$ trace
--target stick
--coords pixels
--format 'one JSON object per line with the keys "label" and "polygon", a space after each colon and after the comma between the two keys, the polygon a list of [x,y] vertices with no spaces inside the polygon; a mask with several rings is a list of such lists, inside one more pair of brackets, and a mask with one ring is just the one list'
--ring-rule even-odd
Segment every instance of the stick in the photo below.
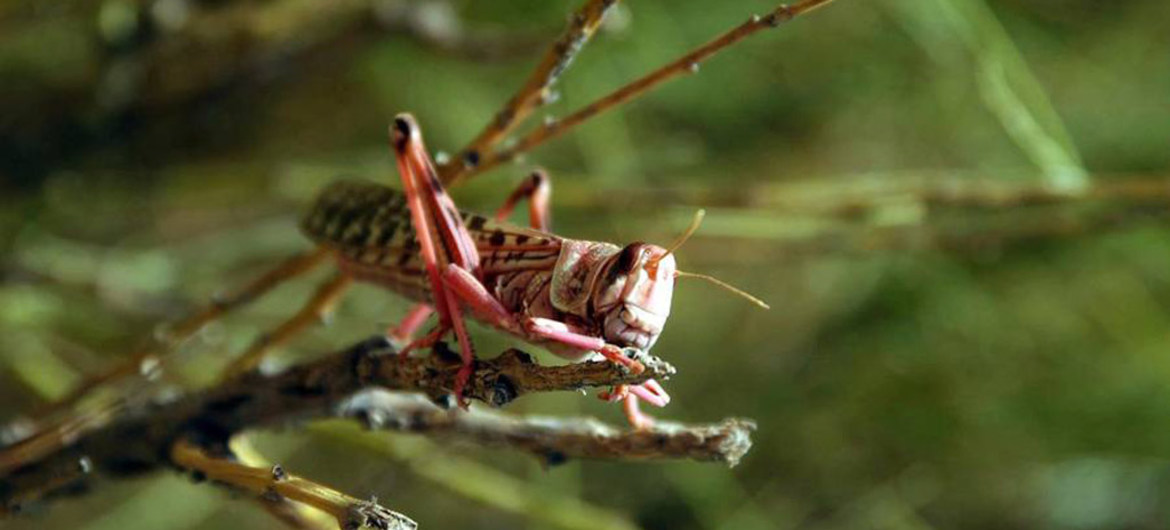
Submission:
{"label": "stick", "polygon": [[561,464],[571,458],[637,460],[686,459],[721,462],[734,467],[752,446],[750,435],[755,428],[754,422],[742,419],[728,419],[716,424],[691,426],[659,421],[651,430],[632,430],[619,429],[590,418],[562,418],[531,416],[516,417],[480,410],[464,412],[443,409],[418,395],[372,390],[355,396],[341,408],[340,415],[361,419],[369,428],[419,433],[489,446],[509,447],[532,453],[549,465]]}
{"label": "stick", "polygon": [[222,483],[260,497],[275,499],[290,499],[320,510],[335,518],[340,528],[348,530],[367,527],[388,530],[414,530],[418,525],[406,516],[379,505],[376,500],[362,501],[328,487],[285,472],[278,464],[268,469],[247,466],[221,457],[216,457],[186,439],[181,439],[172,446],[170,456],[173,463],[199,477]]}
{"label": "stick", "polygon": [[98,386],[120,378],[137,375],[142,372],[144,366],[156,364],[168,349],[175,347],[195,334],[208,324],[228,313],[253,301],[287,280],[307,272],[324,261],[330,255],[326,249],[316,249],[291,257],[230,295],[218,297],[211,304],[167,328],[155,344],[137,351],[108,371],[86,380],[62,399],[55,402],[45,409],[36,413],[36,417],[47,417],[57,412],[71,408]]}
{"label": "stick", "polygon": [[[136,400],[133,407],[120,409],[118,418],[55,447],[33,460],[12,459],[12,466],[0,472],[0,511],[13,509],[53,492],[44,486],[60,482],[60,470],[75,467],[84,459],[87,471],[65,485],[70,491],[90,481],[88,470],[110,477],[134,475],[172,465],[167,456],[174,441],[185,438],[197,439],[203,448],[226,447],[234,435],[245,430],[334,415],[338,404],[360,389],[374,387],[421,392],[437,399],[449,397],[461,364],[457,355],[443,347],[424,357],[401,359],[394,355],[387,338],[378,336],[317,361],[268,377],[253,372],[231,379],[210,390],[175,400],[164,395],[154,400]],[[608,361],[594,361],[549,367],[536,365],[528,354],[512,349],[492,359],[477,360],[463,396],[500,407],[525,394],[639,383],[654,378],[662,381],[674,373],[674,367],[656,358],[641,354],[635,356],[647,369],[637,376]],[[21,449],[19,444],[0,452],[0,460]]]}
{"label": "stick", "polygon": [[508,134],[524,121],[534,110],[553,100],[552,87],[600,26],[605,15],[617,4],[618,0],[587,0],[570,19],[570,25],[546,52],[543,58],[522,86],[484,128],[479,135],[466,146],[455,160],[447,162],[438,168],[443,183],[450,183],[469,166],[474,167],[485,152],[489,152]]}
{"label": "stick", "polygon": [[754,15],[746,22],[664,66],[591,103],[562,119],[553,121],[521,138],[515,145],[500,151],[482,154],[476,164],[462,164],[448,174],[444,173],[445,182],[452,182],[475,175],[511,160],[545,142],[561,135],[591,118],[644,94],[662,83],[685,74],[698,72],[699,64],[720,51],[763,29],[777,27],[828,3],[833,0],[802,0],[792,5],[781,5],[765,16]]}

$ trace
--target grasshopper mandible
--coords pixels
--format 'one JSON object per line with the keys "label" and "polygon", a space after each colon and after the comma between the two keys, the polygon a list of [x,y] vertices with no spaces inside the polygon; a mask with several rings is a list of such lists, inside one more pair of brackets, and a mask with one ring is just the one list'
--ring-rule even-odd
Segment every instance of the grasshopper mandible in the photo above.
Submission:
{"label": "grasshopper mandible", "polygon": [[[390,335],[408,344],[400,354],[431,345],[452,331],[458,339],[463,362],[454,391],[459,400],[470,373],[475,352],[466,330],[464,310],[474,319],[573,361],[597,353],[638,373],[643,365],[623,355],[623,348],[649,349],[655,344],[669,316],[675,278],[692,274],[678,271],[673,252],[697,227],[698,219],[670,249],[638,241],[622,247],[609,243],[569,239],[548,232],[549,179],[541,170],[534,173],[508,199],[493,219],[457,210],[441,184],[414,118],[406,114],[396,117],[390,132],[404,189],[401,193],[379,184],[341,181],[324,190],[301,225],[305,233],[334,257],[340,276],[377,284],[420,303]],[[671,400],[661,385],[652,380],[634,387],[620,386],[602,395],[605,399],[624,402],[625,413],[634,427],[648,427],[652,420],[638,409],[640,400],[662,408]],[[529,201],[531,229],[505,223],[506,217],[523,198]],[[439,324],[421,339],[408,340],[432,310],[439,315]],[[715,282],[765,307],[762,302],[720,282]]]}

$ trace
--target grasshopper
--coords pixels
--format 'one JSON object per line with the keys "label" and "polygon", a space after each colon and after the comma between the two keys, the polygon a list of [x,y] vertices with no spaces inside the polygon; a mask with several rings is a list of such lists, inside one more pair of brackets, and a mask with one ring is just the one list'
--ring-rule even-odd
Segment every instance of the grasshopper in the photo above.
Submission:
{"label": "grasshopper", "polygon": [[[518,187],[492,219],[458,211],[442,186],[503,164],[607,110],[638,97],[660,84],[698,70],[700,63],[741,40],[829,4],[833,0],[800,0],[749,19],[709,42],[559,120],[549,122],[503,148],[499,142],[552,97],[551,87],[617,0],[587,0],[523,86],[458,158],[460,163],[436,166],[425,149],[418,126],[409,115],[398,116],[390,131],[404,190],[400,192],[372,183],[337,183],[323,192],[301,225],[317,249],[292,257],[250,283],[160,333],[159,340],[130,355],[128,362],[90,379],[48,409],[21,423],[19,436],[0,436],[19,440],[0,450],[0,476],[113,421],[124,400],[105,406],[101,414],[72,412],[96,387],[131,383],[165,365],[170,350],[216,319],[332,258],[339,269],[296,314],[252,344],[228,369],[228,375],[254,371],[268,352],[328,315],[354,280],[374,283],[412,299],[418,303],[389,335],[405,345],[403,354],[432,345],[453,332],[459,342],[463,364],[454,392],[459,398],[471,372],[474,350],[466,329],[465,315],[574,361],[596,353],[635,372],[644,368],[624,354],[626,347],[647,350],[655,344],[667,320],[676,277],[703,278],[766,308],[763,302],[714,278],[678,270],[673,253],[699,226],[701,211],[683,234],[667,248],[637,241],[622,248],[609,243],[569,239],[550,233],[548,207],[551,186],[547,175],[538,171]],[[635,427],[648,427],[653,420],[638,409],[640,400],[662,407],[671,399],[659,383],[651,381],[635,387],[618,387],[602,394],[603,399],[623,402],[628,419]],[[520,201],[527,199],[531,226],[526,228],[504,222]],[[432,313],[438,313],[438,325],[419,340],[410,338]]]}
{"label": "grasshopper", "polygon": [[[463,362],[454,390],[458,400],[471,372],[475,351],[466,331],[467,316],[573,361],[596,353],[637,373],[644,367],[622,353],[627,347],[646,351],[655,344],[669,316],[675,278],[683,276],[710,277],[678,271],[673,253],[698,226],[698,220],[669,248],[638,241],[622,247],[609,243],[570,239],[549,233],[550,180],[542,170],[532,174],[509,197],[493,218],[458,211],[445,191],[413,117],[405,113],[395,119],[390,132],[404,191],[398,192],[379,184],[341,181],[324,190],[302,223],[302,230],[337,261],[340,283],[350,278],[377,284],[420,303],[390,335],[407,344],[401,354],[432,345],[452,331],[457,338]],[[637,428],[649,427],[653,421],[639,409],[640,400],[662,408],[671,398],[657,381],[651,380],[637,386],[620,386],[602,394],[604,399],[623,402],[628,421]],[[528,200],[531,228],[518,227],[504,221],[521,200]],[[422,338],[411,341],[410,337],[432,311],[438,314],[439,324]],[[765,308],[762,301],[715,281]]]}

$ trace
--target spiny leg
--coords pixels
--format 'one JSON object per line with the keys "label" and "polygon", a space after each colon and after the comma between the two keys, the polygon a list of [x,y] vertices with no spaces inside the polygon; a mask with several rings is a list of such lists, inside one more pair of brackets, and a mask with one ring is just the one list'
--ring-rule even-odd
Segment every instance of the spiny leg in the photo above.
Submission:
{"label": "spiny leg", "polygon": [[655,422],[653,418],[640,410],[639,401],[645,401],[657,407],[665,407],[670,401],[670,397],[657,381],[651,379],[639,385],[618,385],[609,391],[600,393],[598,397],[609,402],[622,401],[625,414],[629,423],[636,429],[647,429],[653,426]]}
{"label": "spiny leg", "polygon": [[443,282],[442,273],[453,264],[471,274],[476,280],[480,280],[480,259],[474,243],[453,202],[442,187],[417,125],[412,117],[404,114],[396,117],[391,133],[396,156],[416,235],[429,280],[435,308],[440,318],[438,329],[441,334],[447,329],[454,329],[460,345],[463,362],[453,390],[461,403],[462,392],[471,374],[474,352],[456,296]]}
{"label": "spiny leg", "polygon": [[555,320],[523,316],[518,319],[504,308],[478,280],[467,271],[457,266],[450,266],[444,272],[443,279],[448,290],[485,321],[513,333],[527,335],[534,338],[553,341],[585,351],[597,351],[612,362],[625,366],[635,373],[641,373],[646,368],[640,362],[626,357],[620,348],[607,343],[601,338],[585,334],[572,328],[567,324]]}
{"label": "spiny leg", "polygon": [[[602,339],[577,332],[564,323],[547,319],[522,317],[519,322],[471,275],[453,264],[445,271],[444,278],[453,293],[485,321],[512,332],[529,332],[532,336],[555,341],[584,350],[599,352],[612,362],[625,366],[635,373],[639,373],[645,369],[641,363],[628,358],[615,346],[607,344]],[[603,393],[601,397],[609,401],[623,400],[627,418],[632,426],[640,430],[653,426],[653,419],[639,410],[638,401],[643,400],[659,407],[664,407],[669,403],[670,397],[657,381],[651,380],[636,386],[620,385],[608,393]]]}
{"label": "spiny leg", "polygon": [[646,369],[641,362],[631,359],[624,354],[622,349],[614,345],[606,343],[604,339],[586,334],[573,328],[566,323],[544,318],[529,318],[524,319],[521,324],[529,335],[536,338],[558,342],[581,350],[598,352],[609,361],[626,367],[633,373],[637,374],[642,372]]}
{"label": "spiny leg", "polygon": [[415,305],[408,311],[407,315],[398,325],[391,328],[388,332],[388,336],[401,351],[406,351],[405,346],[411,343],[414,334],[418,329],[434,311],[430,304],[421,303]]}
{"label": "spiny leg", "polygon": [[266,333],[256,341],[225,370],[226,377],[230,377],[256,369],[269,351],[286,343],[297,334],[312,324],[323,321],[333,310],[336,304],[351,284],[353,280],[351,276],[338,272],[334,277],[319,287],[312,297],[296,314],[270,333]]}
{"label": "spiny leg", "polygon": [[[555,341],[584,350],[599,352],[612,362],[625,366],[635,373],[644,371],[644,365],[625,356],[619,348],[605,343],[602,339],[580,333],[564,323],[547,319],[523,317],[518,321],[469,273],[456,265],[450,265],[444,273],[443,279],[451,289],[447,292],[456,296],[484,321],[518,334],[528,332],[531,336]],[[658,407],[665,407],[670,401],[670,397],[662,386],[654,380],[649,380],[639,385],[619,385],[609,392],[602,393],[599,397],[609,401],[623,401],[624,411],[629,422],[635,429],[646,429],[653,426],[654,420],[639,409],[639,401],[646,401]]]}
{"label": "spiny leg", "polygon": [[[543,170],[535,170],[512,192],[495,214],[496,220],[503,221],[512,213],[519,202],[527,199],[529,206],[529,223],[532,228],[547,232],[550,228],[549,206],[551,191],[551,180]],[[400,323],[389,330],[388,336],[400,346],[400,352],[407,353],[426,345],[412,343],[413,335],[434,310],[429,304],[421,303],[412,307]]]}

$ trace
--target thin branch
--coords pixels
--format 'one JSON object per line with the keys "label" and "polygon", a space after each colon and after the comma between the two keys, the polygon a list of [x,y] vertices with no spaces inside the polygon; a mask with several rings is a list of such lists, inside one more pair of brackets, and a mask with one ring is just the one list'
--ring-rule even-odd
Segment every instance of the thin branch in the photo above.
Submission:
{"label": "thin branch", "polygon": [[791,5],[781,5],[765,16],[752,16],[748,21],[666,65],[627,85],[601,98],[560,120],[550,122],[525,136],[507,149],[482,155],[476,164],[464,164],[464,171],[449,178],[449,182],[469,177],[511,160],[545,142],[555,138],[593,117],[627,102],[647,92],[662,83],[685,74],[697,72],[700,64],[720,51],[764,29],[777,27],[828,3],[833,0],[803,0]]}
{"label": "thin branch", "polygon": [[464,148],[456,159],[439,167],[440,177],[446,184],[458,179],[467,169],[474,167],[483,154],[495,148],[503,138],[529,117],[533,111],[554,99],[552,87],[600,26],[605,16],[619,0],[588,0],[572,16],[568,27],[546,52],[543,58],[522,86],[486,126],[477,137]]}
{"label": "thin branch", "polygon": [[473,442],[482,445],[514,448],[532,453],[551,466],[573,458],[634,460],[685,459],[722,462],[734,467],[751,447],[751,432],[756,428],[753,421],[741,419],[728,419],[718,424],[693,425],[659,422],[650,430],[625,430],[608,425],[591,418],[517,417],[479,410],[464,412],[445,410],[418,395],[372,390],[357,395],[342,407],[341,414],[362,419],[369,428],[411,432]]}
{"label": "thin branch", "polygon": [[140,375],[146,370],[162,361],[166,353],[197,333],[207,325],[228,313],[253,301],[287,280],[310,270],[323,262],[330,254],[327,249],[320,248],[294,255],[256,279],[231,294],[217,297],[213,302],[199,311],[167,327],[151,344],[137,351],[110,370],[85,380],[62,399],[35,414],[36,417],[45,417],[73,407],[81,399],[92,392],[97,386],[125,377]]}
{"label": "thin branch", "polygon": [[528,527],[570,530],[636,530],[640,528],[625,515],[607,508],[590,504],[568,491],[554,491],[491,465],[455,448],[444,448],[425,439],[412,439],[364,429],[355,422],[335,420],[314,423],[306,429],[316,439],[335,445],[360,451],[364,457],[390,463],[439,488],[469,501],[503,513],[510,513],[525,520]]}
{"label": "thin branch", "polygon": [[[301,530],[317,530],[332,529],[335,524],[334,519],[328,514],[301,503],[297,503],[285,497],[270,495],[262,495],[254,498],[260,507],[278,521],[290,528]],[[242,464],[254,467],[273,469],[274,463],[265,458],[253,445],[248,436],[236,436],[231,441],[229,448],[236,460]]]}
{"label": "thin branch", "polygon": [[0,476],[24,463],[37,460],[49,455],[61,445],[83,437],[88,433],[104,428],[118,417],[123,409],[135,406],[133,401],[140,401],[140,394],[129,393],[96,411],[88,411],[84,414],[73,414],[72,410],[97,387],[119,381],[132,385],[139,377],[156,375],[167,358],[166,354],[196,333],[209,323],[261,296],[291,277],[305,273],[321,263],[329,256],[329,252],[322,248],[293,256],[230,295],[219,297],[211,304],[198,312],[174,324],[154,339],[152,344],[135,352],[108,371],[87,379],[63,398],[42,408],[34,413],[31,427],[36,434],[0,451]]}
{"label": "thin branch", "polygon": [[366,527],[388,530],[414,530],[418,525],[406,516],[379,505],[376,500],[364,501],[349,496],[331,488],[285,472],[279,465],[268,468],[251,467],[220,457],[213,456],[204,449],[185,439],[180,439],[170,449],[170,459],[174,464],[203,478],[222,483],[260,497],[281,499],[286,498],[322,510],[334,518],[342,529],[356,529]]}
{"label": "thin branch", "polygon": [[[10,456],[22,453],[22,442],[0,452],[0,460],[8,460],[10,465],[0,472],[0,506],[11,508],[49,493],[44,485],[59,482],[60,470],[74,468],[84,459],[86,467],[107,476],[135,475],[172,464],[166,456],[173,441],[196,436],[203,448],[225,447],[237,432],[301,420],[335,415],[335,407],[355,392],[372,387],[422,392],[436,399],[449,397],[461,364],[458,355],[442,346],[431,356],[400,359],[384,337],[375,337],[322,359],[273,376],[253,373],[233,379],[207,391],[178,399],[163,392],[154,398],[124,402],[115,419],[86,432],[71,432],[63,439],[61,433],[47,432],[31,439],[54,449],[28,461]],[[628,352],[647,368],[638,375],[605,360],[549,367],[536,365],[528,354],[512,349],[493,359],[477,360],[464,396],[500,407],[525,394],[639,383],[652,379],[668,379],[675,371],[671,365],[634,349]],[[69,483],[71,487],[88,482],[88,473]]]}

